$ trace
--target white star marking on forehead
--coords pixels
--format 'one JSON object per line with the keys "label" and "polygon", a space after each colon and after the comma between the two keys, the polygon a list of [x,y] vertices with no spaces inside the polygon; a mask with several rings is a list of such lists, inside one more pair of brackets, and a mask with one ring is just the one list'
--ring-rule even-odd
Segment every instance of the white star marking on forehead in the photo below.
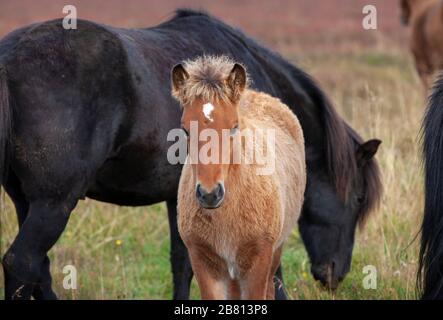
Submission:
{"label": "white star marking on forehead", "polygon": [[214,109],[214,107],[211,103],[207,103],[203,105],[203,110],[202,110],[205,117],[207,119],[212,122],[214,121],[211,115]]}

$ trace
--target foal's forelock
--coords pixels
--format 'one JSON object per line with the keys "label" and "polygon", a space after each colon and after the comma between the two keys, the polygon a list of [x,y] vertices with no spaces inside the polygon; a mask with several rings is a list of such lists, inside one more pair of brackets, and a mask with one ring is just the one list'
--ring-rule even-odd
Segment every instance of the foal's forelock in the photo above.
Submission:
{"label": "foal's forelock", "polygon": [[[183,66],[186,71],[186,78],[179,90],[173,88],[172,94],[184,105],[192,104],[197,99],[205,101],[218,101],[222,103],[237,103],[239,97],[238,86],[228,80],[233,70],[236,65],[236,63],[226,56],[202,56],[194,60],[189,60],[184,62]],[[245,85],[243,89],[249,85],[249,78],[246,72],[245,77]]]}

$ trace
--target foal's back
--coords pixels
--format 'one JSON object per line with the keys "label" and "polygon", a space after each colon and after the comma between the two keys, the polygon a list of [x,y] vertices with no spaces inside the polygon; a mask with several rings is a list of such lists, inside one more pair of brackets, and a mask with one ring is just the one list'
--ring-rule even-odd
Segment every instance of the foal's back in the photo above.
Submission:
{"label": "foal's back", "polygon": [[280,246],[298,220],[302,204],[306,181],[306,174],[304,140],[303,133],[298,119],[290,109],[278,99],[267,94],[250,90],[246,90],[240,106],[243,117],[245,121],[245,126],[251,129],[273,129],[275,133],[275,171],[268,177],[275,186],[277,192],[274,196],[280,200],[281,230],[279,240],[276,244],[276,248]]}

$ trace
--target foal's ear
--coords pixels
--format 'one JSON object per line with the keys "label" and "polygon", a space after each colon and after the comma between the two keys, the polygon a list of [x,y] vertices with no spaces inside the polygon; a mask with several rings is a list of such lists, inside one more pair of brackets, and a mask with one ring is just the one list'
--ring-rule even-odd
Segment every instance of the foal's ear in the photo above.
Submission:
{"label": "foal's ear", "polygon": [[237,101],[239,98],[241,93],[242,93],[246,86],[247,79],[246,72],[245,68],[241,65],[237,63],[235,63],[227,79],[227,84],[230,88],[233,95],[232,97],[231,97],[233,101]]}
{"label": "foal's ear", "polygon": [[182,64],[178,64],[173,67],[171,74],[172,84],[172,85],[174,96],[182,88],[186,81],[189,77],[189,75],[185,69]]}
{"label": "foal's ear", "polygon": [[357,149],[356,153],[357,165],[358,167],[362,167],[366,165],[369,160],[373,158],[373,157],[376,153],[382,141],[377,139],[372,139],[360,145]]}

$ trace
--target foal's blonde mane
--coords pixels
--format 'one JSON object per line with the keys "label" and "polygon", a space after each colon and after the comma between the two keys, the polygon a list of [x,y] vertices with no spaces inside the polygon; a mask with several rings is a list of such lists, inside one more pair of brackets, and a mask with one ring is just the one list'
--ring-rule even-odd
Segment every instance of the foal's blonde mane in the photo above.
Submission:
{"label": "foal's blonde mane", "polygon": [[[233,88],[227,84],[227,79],[234,66],[235,62],[227,56],[210,56],[204,55],[192,60],[184,61],[183,65],[189,76],[184,86],[178,90],[173,89],[172,93],[175,98],[183,104],[189,104],[198,98],[209,102],[212,101],[222,101],[227,103],[232,102],[231,99],[234,95],[235,88]],[[246,87],[248,86],[250,77],[246,76]]]}

